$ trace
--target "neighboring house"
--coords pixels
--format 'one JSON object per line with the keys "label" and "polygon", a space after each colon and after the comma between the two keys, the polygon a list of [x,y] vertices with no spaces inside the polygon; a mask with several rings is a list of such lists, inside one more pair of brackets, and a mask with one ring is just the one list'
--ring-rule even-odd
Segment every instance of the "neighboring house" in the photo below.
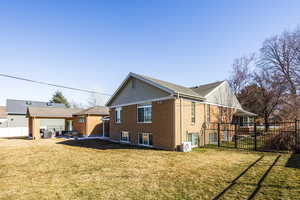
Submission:
{"label": "neighboring house", "polygon": [[68,108],[59,108],[41,107],[37,107],[29,106],[27,110],[27,117],[29,120],[29,131],[32,135],[33,139],[40,139],[41,120],[54,120],[61,119],[65,125],[64,131],[74,131],[78,132],[81,136],[97,136],[108,137],[108,129],[109,124],[104,124],[108,120],[104,118],[109,116],[109,111],[107,107],[101,106],[97,106],[83,110],[84,109]]}
{"label": "neighboring house", "polygon": [[6,108],[5,106],[0,106],[0,127],[3,123],[3,122],[7,121],[7,117]]}
{"label": "neighboring house", "polygon": [[243,110],[239,102],[231,90],[227,82],[223,81],[213,83],[189,88],[149,77],[132,73],[129,74],[106,104],[110,109],[110,139],[116,141],[124,142],[136,145],[140,145],[172,150],[178,149],[181,144],[186,141],[191,141],[193,146],[197,146],[202,145],[209,140],[208,135],[203,134],[205,129],[213,122],[231,122],[235,119],[242,119],[255,116],[255,114]]}
{"label": "neighboring house", "polygon": [[[48,102],[44,102],[27,100],[21,100],[7,99],[6,104],[6,119],[1,121],[0,128],[0,137],[14,137],[27,136],[29,135],[28,126],[28,120],[26,117],[26,113],[28,106],[34,106],[54,108],[58,107],[62,108],[66,106],[64,104],[60,104]],[[42,120],[41,123],[41,127],[45,129],[51,128],[55,128],[58,130],[64,129],[64,121],[60,119],[53,119],[51,120]]]}

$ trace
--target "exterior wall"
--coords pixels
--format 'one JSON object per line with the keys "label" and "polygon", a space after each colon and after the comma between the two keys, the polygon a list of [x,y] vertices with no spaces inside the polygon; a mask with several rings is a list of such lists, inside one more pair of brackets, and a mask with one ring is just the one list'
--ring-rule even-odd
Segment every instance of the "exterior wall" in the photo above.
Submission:
{"label": "exterior wall", "polygon": [[130,136],[130,140],[131,144],[138,144],[138,133],[152,133],[153,139],[153,146],[159,148],[171,150],[175,150],[174,137],[174,124],[175,116],[174,111],[175,101],[176,100],[172,99],[162,101],[152,102],[152,123],[137,123],[137,105],[131,105],[122,107],[122,111],[121,115],[122,123],[115,123],[115,109],[113,108],[110,109],[110,138],[116,141],[120,141],[120,133],[123,131],[128,131]]}
{"label": "exterior wall", "polygon": [[30,118],[31,122],[29,122],[33,125],[31,126],[32,128],[31,133],[32,131],[32,137],[35,141],[35,139],[40,139],[40,119],[36,118],[32,118],[32,117]]}
{"label": "exterior wall", "polygon": [[75,118],[74,116],[73,123],[73,130],[75,130],[80,134],[85,135],[86,133],[86,118],[84,122],[79,122],[79,118],[81,117],[85,117],[83,116],[76,116]]}
{"label": "exterior wall", "polygon": [[103,125],[102,118],[104,117],[100,116],[92,116],[90,115],[86,117],[86,135],[102,135],[103,131]]}
{"label": "exterior wall", "polygon": [[113,106],[115,105],[126,104],[128,103],[142,101],[151,99],[155,99],[165,97],[171,95],[163,91],[144,82],[134,78],[130,78],[126,85],[124,87],[118,95],[116,96],[111,105]]}
{"label": "exterior wall", "polygon": [[[102,120],[103,116],[85,115],[83,116],[78,116],[74,117],[73,124],[73,129],[77,131],[79,133],[85,136],[96,135],[102,135],[103,131],[103,122]],[[80,117],[84,117],[84,122],[80,123],[79,120]]]}
{"label": "exterior wall", "polygon": [[[217,122],[229,123],[231,122],[235,109],[213,105],[205,104],[202,102],[197,102],[190,100],[180,98],[175,100],[176,110],[175,120],[176,124],[176,146],[182,145],[182,142],[188,141],[188,134],[192,133],[194,134],[198,134],[199,139],[198,141],[199,147],[209,143],[209,136],[210,132],[216,132],[217,128]],[[195,123],[192,123],[192,102],[195,102],[196,110],[195,119]],[[210,106],[210,123],[207,123],[208,118],[207,113],[208,106]],[[224,125],[221,129],[225,128],[230,129]]]}
{"label": "exterior wall", "polygon": [[[205,118],[205,104],[204,104],[200,102],[195,102],[195,117],[195,123],[192,123],[192,102],[194,102],[194,101],[189,100],[180,98],[181,99],[176,99],[175,103],[176,105],[176,116],[175,114],[176,122],[176,145],[178,146],[182,144],[182,142],[183,142],[187,141],[187,137],[189,133],[195,133],[199,135],[199,137],[202,137],[204,132],[203,130],[204,126]],[[201,138],[199,138],[200,142],[200,143],[204,140]]]}
{"label": "exterior wall", "polygon": [[8,126],[11,127],[28,127],[28,117],[27,119],[25,115],[8,115],[7,120],[8,118]]}

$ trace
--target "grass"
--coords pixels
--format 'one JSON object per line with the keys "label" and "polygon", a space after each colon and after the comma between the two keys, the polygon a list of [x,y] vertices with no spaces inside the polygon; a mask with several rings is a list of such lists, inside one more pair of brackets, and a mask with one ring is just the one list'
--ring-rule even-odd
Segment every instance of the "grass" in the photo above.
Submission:
{"label": "grass", "polygon": [[[259,153],[212,148],[196,149],[192,152],[186,153],[143,149],[96,140],[74,141],[69,141],[61,139],[51,139],[36,141],[21,139],[1,139],[0,144],[0,199],[28,199],[32,200],[37,199],[212,199],[225,189],[237,176],[263,154]],[[260,189],[255,196],[256,199],[300,199],[300,156],[283,154],[264,180]],[[247,171],[227,192],[222,195],[220,199],[247,199],[255,189],[260,179],[276,158],[278,154],[265,153],[263,159]]]}

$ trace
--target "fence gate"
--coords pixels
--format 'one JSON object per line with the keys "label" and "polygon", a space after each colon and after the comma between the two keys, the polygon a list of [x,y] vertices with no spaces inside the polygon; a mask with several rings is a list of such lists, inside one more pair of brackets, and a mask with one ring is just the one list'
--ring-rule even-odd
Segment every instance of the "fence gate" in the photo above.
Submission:
{"label": "fence gate", "polygon": [[241,127],[239,124],[229,123],[211,123],[207,129],[205,130],[206,140],[205,144],[208,145],[216,145],[214,146],[233,148],[250,150],[261,151],[300,151],[300,122],[297,120],[293,121],[278,122],[264,123],[252,123],[244,124]]}

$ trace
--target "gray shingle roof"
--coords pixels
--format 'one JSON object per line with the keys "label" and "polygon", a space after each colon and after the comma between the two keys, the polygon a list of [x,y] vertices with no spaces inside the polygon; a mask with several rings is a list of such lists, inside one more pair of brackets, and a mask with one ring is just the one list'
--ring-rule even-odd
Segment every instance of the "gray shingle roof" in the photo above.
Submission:
{"label": "gray shingle roof", "polygon": [[225,81],[217,81],[219,82],[208,83],[210,84],[201,85],[193,87],[191,87],[192,90],[200,95],[205,97],[208,94],[212,91],[217,87],[223,83]]}
{"label": "gray shingle roof", "polygon": [[6,118],[7,117],[6,108],[5,106],[0,106],[0,119]]}
{"label": "gray shingle roof", "polygon": [[243,109],[237,109],[235,114],[233,115],[240,116],[254,116],[252,117],[257,116],[257,114],[247,111]]}
{"label": "gray shingle roof", "polygon": [[20,114],[25,115],[27,111],[27,107],[29,106],[38,107],[49,107],[53,108],[56,107],[61,108],[65,108],[65,105],[63,104],[54,103],[46,102],[35,101],[27,100],[21,100],[7,99],[6,103],[7,109],[7,113],[10,114]]}
{"label": "gray shingle roof", "polygon": [[83,110],[82,109],[72,108],[51,107],[37,107],[29,106],[28,109],[27,116],[33,117],[58,118],[69,118],[73,116],[74,114],[79,112]]}
{"label": "gray shingle roof", "polygon": [[93,107],[86,109],[74,114],[75,115],[87,115],[85,114],[90,115],[109,115],[109,108],[104,106],[96,106],[94,107]]}
{"label": "gray shingle roof", "polygon": [[158,85],[171,91],[174,93],[179,93],[179,95],[185,95],[189,96],[203,99],[204,97],[196,92],[192,89],[187,87],[182,86],[168,82],[157,79],[150,77],[133,73],[129,73],[134,77],[139,77],[146,80]]}

